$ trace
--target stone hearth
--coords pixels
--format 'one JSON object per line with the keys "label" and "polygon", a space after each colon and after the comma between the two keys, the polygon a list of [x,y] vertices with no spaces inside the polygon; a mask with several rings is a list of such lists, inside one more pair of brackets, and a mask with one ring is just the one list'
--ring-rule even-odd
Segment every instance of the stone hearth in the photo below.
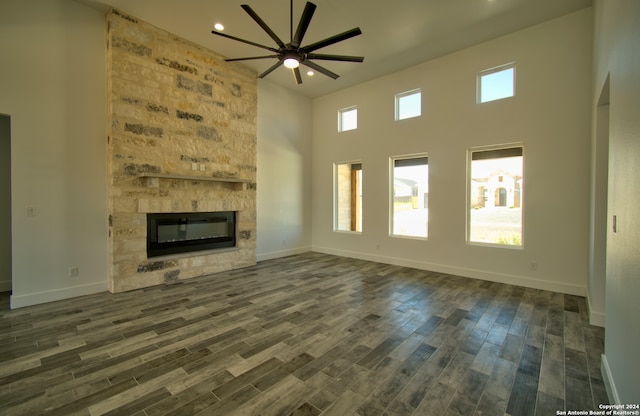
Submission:
{"label": "stone hearth", "polygon": [[[256,221],[256,129],[257,95],[256,74],[244,66],[226,63],[215,53],[113,9],[107,16],[108,146],[109,150],[110,232],[110,262],[109,287],[112,292],[130,290],[252,265],[256,263],[255,247]],[[205,212],[211,211],[237,211],[237,246],[233,249],[177,255],[148,259],[146,251],[146,213]]]}

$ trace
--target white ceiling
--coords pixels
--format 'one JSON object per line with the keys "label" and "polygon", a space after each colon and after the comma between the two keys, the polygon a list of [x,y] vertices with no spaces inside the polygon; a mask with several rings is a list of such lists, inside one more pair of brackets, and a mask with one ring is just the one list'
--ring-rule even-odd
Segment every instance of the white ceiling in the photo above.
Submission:
{"label": "white ceiling", "polygon": [[[341,76],[336,81],[319,73],[310,78],[302,71],[303,85],[296,85],[290,70],[280,67],[265,78],[272,82],[310,97],[316,97],[387,74],[526,27],[591,6],[591,0],[313,0],[317,8],[302,44],[304,46],[359,26],[364,34],[316,51],[322,53],[364,56],[364,63],[316,61]],[[276,44],[239,5],[248,4],[286,44],[290,39],[290,0],[77,0],[100,9],[113,7],[230,58],[267,55],[269,51],[210,34],[214,23],[221,22],[226,26],[224,33],[274,48]],[[275,63],[274,59],[243,61],[260,73]],[[306,0],[294,0],[294,31],[305,4]]]}

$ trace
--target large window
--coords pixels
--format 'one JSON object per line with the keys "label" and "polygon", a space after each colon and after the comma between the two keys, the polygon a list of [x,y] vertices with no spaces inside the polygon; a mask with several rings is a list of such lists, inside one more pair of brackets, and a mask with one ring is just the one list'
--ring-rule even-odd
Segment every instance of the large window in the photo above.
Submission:
{"label": "large window", "polygon": [[357,129],[357,107],[352,107],[346,108],[338,111],[338,131],[342,132],[345,131]]}
{"label": "large window", "polygon": [[421,115],[421,90],[419,89],[412,90],[395,95],[395,120],[401,120],[409,118],[417,117]]}
{"label": "large window", "polygon": [[510,97],[515,96],[515,64],[511,63],[483,71],[478,74],[478,104]]}
{"label": "large window", "polygon": [[522,247],[522,239],[523,157],[523,146],[506,146],[494,148],[469,150],[470,168],[470,187],[468,233],[468,242]]}
{"label": "large window", "polygon": [[362,164],[358,162],[343,163],[335,164],[335,229],[338,231],[345,231],[362,232]]}
{"label": "large window", "polygon": [[391,159],[392,177],[391,232],[392,236],[401,236],[426,238],[428,234],[428,159],[426,155],[415,155],[413,156],[396,157]]}

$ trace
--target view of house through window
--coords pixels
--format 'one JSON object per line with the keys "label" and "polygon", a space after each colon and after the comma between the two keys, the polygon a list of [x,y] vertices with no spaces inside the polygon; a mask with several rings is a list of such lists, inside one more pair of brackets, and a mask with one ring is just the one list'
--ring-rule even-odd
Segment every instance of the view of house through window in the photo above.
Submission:
{"label": "view of house through window", "polygon": [[470,204],[468,230],[468,238],[470,242],[501,245],[522,246],[523,147],[519,146],[496,148],[488,150],[470,150]]}
{"label": "view of house through window", "polygon": [[515,64],[509,64],[483,71],[478,74],[478,104],[510,97],[515,96]]}
{"label": "view of house through window", "polygon": [[395,236],[402,236],[426,238],[428,234],[428,159],[426,155],[392,158],[392,219],[391,234]]}
{"label": "view of house through window", "polygon": [[339,231],[347,231],[362,232],[362,163],[349,163],[335,164],[335,203],[335,229]]}

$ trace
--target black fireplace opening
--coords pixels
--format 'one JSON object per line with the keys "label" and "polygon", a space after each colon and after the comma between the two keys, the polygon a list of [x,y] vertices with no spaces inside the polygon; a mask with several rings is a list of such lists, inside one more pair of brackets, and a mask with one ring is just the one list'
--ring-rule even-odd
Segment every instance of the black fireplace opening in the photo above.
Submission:
{"label": "black fireplace opening", "polygon": [[172,254],[183,253],[232,247],[236,247],[236,233],[235,229],[236,211],[225,211],[223,212],[189,213],[153,213],[147,214],[147,257],[152,257]]}

